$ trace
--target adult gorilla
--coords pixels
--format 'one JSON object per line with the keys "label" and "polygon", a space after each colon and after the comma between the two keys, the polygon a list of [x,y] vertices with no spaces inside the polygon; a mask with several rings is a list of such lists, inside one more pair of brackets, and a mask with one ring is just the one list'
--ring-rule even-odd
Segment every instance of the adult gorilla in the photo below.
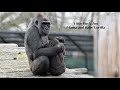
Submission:
{"label": "adult gorilla", "polygon": [[30,69],[34,75],[48,75],[46,74],[50,73],[55,76],[60,75],[65,72],[65,68],[66,68],[64,61],[64,55],[65,51],[64,42],[64,38],[60,37],[55,38],[51,39],[48,38],[50,30],[50,22],[48,18],[44,15],[41,13],[37,13],[37,15],[33,19],[29,25],[27,30],[25,34],[25,43],[24,41],[25,49],[26,53],[28,58]]}

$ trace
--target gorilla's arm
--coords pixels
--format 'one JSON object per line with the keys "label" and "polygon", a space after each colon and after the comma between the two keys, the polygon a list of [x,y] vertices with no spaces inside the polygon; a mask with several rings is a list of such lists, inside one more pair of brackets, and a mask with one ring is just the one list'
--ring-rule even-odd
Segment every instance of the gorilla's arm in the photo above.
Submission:
{"label": "gorilla's arm", "polygon": [[41,48],[35,51],[34,58],[37,58],[39,56],[49,56],[47,57],[51,56],[54,56],[61,52],[63,52],[64,48],[63,50],[64,47],[62,43],[61,44],[57,44],[59,45],[53,47]]}
{"label": "gorilla's arm", "polygon": [[28,34],[26,38],[27,46],[28,44],[29,50],[30,48],[33,53],[33,57],[34,59],[38,57],[39,56],[52,56],[56,55],[64,50],[64,45],[61,43],[53,47],[42,48],[41,46],[42,42],[39,42],[39,38],[40,40],[38,29],[35,27],[31,27],[31,29],[30,27],[28,31],[30,31],[26,34]]}

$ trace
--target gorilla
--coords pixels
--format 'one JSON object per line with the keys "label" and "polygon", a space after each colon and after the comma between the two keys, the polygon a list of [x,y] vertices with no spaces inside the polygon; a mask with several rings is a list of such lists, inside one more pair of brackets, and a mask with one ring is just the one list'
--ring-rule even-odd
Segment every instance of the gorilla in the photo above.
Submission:
{"label": "gorilla", "polygon": [[51,25],[50,21],[45,15],[41,13],[37,13],[36,15],[30,23],[26,32],[25,35],[24,43],[25,49],[29,63],[30,68],[31,72],[35,75],[46,75],[50,74],[54,76],[57,76],[63,74],[65,72],[66,66],[64,62],[65,48],[64,43],[65,41],[63,37],[61,37],[49,38],[49,33],[51,29]]}

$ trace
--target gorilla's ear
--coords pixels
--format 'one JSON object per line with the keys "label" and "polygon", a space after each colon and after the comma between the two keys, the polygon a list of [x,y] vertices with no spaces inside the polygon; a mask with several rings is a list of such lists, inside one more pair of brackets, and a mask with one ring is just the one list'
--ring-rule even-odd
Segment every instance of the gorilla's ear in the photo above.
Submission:
{"label": "gorilla's ear", "polygon": [[36,20],[35,23],[35,25],[38,25],[38,20]]}

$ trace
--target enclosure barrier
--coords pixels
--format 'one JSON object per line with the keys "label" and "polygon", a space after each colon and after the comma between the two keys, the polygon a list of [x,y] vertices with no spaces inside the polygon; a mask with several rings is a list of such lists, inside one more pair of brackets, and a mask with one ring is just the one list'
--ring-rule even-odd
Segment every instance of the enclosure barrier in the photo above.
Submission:
{"label": "enclosure barrier", "polygon": [[97,30],[95,30],[94,37],[94,46],[95,44],[94,51],[94,55],[95,55],[94,59],[95,73],[96,77],[120,77],[120,27],[119,22],[120,24],[120,19],[117,15],[116,13],[116,15],[112,15],[101,17],[99,21],[99,25],[104,25],[105,27],[105,29]]}
{"label": "enclosure barrier", "polygon": [[[85,67],[88,68],[87,56],[90,54],[92,55],[93,53],[93,35],[90,33],[81,33],[77,34],[65,33],[50,33],[50,38],[55,37],[61,36],[65,38],[65,42],[66,52],[67,50],[66,56],[71,55],[72,55],[73,52],[81,52],[85,57]],[[14,43],[18,45],[20,47],[24,47],[24,41],[25,31],[16,31],[18,32],[14,31],[10,31],[2,30],[4,31],[0,31],[0,43]]]}

